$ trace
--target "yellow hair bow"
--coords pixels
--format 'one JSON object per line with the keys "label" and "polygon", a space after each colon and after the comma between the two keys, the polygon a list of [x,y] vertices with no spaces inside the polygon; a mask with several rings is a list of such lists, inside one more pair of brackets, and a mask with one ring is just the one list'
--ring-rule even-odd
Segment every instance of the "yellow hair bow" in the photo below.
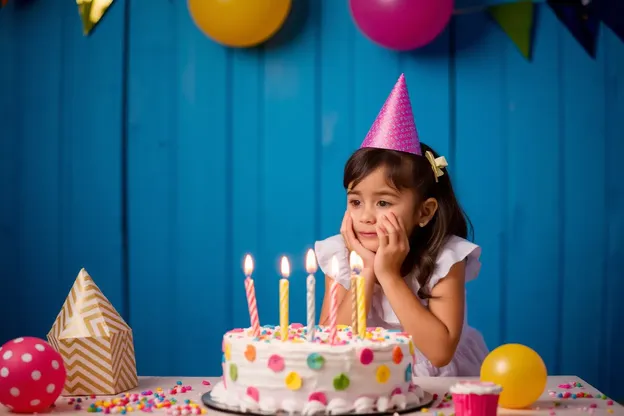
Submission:
{"label": "yellow hair bow", "polygon": [[425,155],[427,159],[430,163],[435,177],[435,181],[438,182],[438,178],[444,175],[442,168],[449,166],[444,156],[437,157],[436,159],[431,151],[425,151]]}

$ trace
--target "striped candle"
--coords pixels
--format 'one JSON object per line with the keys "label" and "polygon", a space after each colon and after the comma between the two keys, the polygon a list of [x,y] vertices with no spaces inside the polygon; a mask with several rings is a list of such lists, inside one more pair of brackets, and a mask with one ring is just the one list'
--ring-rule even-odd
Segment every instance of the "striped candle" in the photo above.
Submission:
{"label": "striped candle", "polygon": [[287,258],[284,255],[281,260],[280,271],[281,271],[282,279],[280,279],[279,291],[280,307],[280,327],[281,341],[287,341],[289,333],[289,283],[288,278],[290,274],[290,266]]}
{"label": "striped candle", "polygon": [[357,284],[357,277],[354,275],[351,276],[350,282],[352,310],[351,319],[351,325],[353,334],[357,334],[358,321],[357,308],[357,304],[358,298],[357,293],[358,289]]}
{"label": "striped candle", "polygon": [[246,278],[244,282],[245,286],[250,319],[250,323],[252,330],[252,335],[257,338],[260,334],[259,317],[257,307],[255,292],[254,281],[251,277],[253,270],[253,261],[251,256],[247,254],[244,261],[244,271]]}
{"label": "striped candle", "polygon": [[338,285],[337,281],[339,270],[339,265],[336,257],[333,255],[331,263],[331,270],[333,281],[330,290],[330,312],[329,316],[330,326],[330,344],[335,344],[336,341],[337,331],[338,299],[337,300],[338,289]]}
{"label": "striped candle", "polygon": [[366,310],[366,298],[364,280],[363,276],[358,276],[356,280],[357,280],[357,307],[358,329],[358,335],[362,338],[364,338],[366,334],[367,323]]}
{"label": "striped candle", "polygon": [[317,265],[313,249],[309,249],[306,256],[306,270],[308,274],[306,285],[307,291],[307,338],[311,343],[314,339],[315,333],[315,280],[314,274],[317,270]]}

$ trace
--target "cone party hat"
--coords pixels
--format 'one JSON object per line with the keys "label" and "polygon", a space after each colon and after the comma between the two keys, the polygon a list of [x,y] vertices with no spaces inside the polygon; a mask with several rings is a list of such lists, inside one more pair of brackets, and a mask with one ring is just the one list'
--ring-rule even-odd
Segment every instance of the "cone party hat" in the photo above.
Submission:
{"label": "cone party hat", "polygon": [[410,153],[417,155],[422,155],[418,133],[416,128],[406,82],[404,74],[401,74],[393,89],[388,97],[369,131],[361,145],[361,148],[369,147],[400,151]]}

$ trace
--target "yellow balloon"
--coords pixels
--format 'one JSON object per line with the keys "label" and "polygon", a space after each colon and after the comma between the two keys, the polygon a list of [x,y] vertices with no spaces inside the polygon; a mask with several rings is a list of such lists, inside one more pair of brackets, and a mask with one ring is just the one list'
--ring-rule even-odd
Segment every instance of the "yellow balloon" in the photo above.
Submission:
{"label": "yellow balloon", "polygon": [[519,344],[504,344],[491,351],[485,359],[481,367],[480,377],[482,381],[489,381],[500,385],[503,390],[499,398],[499,405],[504,408],[513,409],[520,409],[528,407],[536,401],[543,393],[547,382],[547,369],[542,359],[532,348]]}
{"label": "yellow balloon", "polygon": [[224,45],[232,47],[250,47],[255,46],[265,41],[276,33],[284,23],[291,9],[291,0],[188,0],[188,9],[193,20],[202,32],[215,41]]}

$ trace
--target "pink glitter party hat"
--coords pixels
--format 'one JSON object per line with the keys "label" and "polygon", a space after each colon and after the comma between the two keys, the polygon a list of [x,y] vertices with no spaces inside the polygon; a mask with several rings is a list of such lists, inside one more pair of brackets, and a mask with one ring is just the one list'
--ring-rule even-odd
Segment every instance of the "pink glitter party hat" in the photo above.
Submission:
{"label": "pink glitter party hat", "polygon": [[369,131],[361,145],[361,148],[368,147],[400,151],[410,153],[417,155],[422,155],[418,133],[416,128],[406,82],[403,74],[401,74],[393,89],[388,97]]}

